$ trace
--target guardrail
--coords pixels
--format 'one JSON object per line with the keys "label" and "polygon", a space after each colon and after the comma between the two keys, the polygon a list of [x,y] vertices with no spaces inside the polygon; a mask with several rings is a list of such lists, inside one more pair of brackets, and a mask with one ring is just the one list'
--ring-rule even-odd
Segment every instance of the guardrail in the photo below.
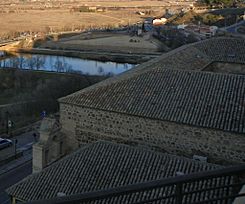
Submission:
{"label": "guardrail", "polygon": [[245,165],[240,165],[238,166],[228,167],[226,168],[180,176],[148,182],[135,184],[116,188],[93,192],[86,193],[78,195],[73,195],[37,201],[30,202],[27,204],[67,204],[100,203],[120,203],[141,204],[146,203],[187,204],[219,204],[228,204],[233,203],[234,199],[236,198],[245,196],[245,192],[240,192],[241,188],[245,183]]}

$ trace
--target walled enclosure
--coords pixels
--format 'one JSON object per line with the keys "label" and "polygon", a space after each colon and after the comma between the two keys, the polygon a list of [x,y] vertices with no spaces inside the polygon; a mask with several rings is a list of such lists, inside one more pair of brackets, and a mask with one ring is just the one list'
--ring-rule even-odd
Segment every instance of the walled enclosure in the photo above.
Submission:
{"label": "walled enclosure", "polygon": [[66,143],[68,148],[67,151],[76,149],[78,146],[100,140],[106,140],[143,146],[171,153],[188,156],[197,155],[207,156],[209,161],[217,163],[240,163],[245,162],[245,138],[243,134],[238,134],[214,129],[197,127],[165,121],[149,119],[150,118],[141,117],[113,112],[98,110],[61,103],[60,104],[60,120],[62,127],[62,131],[67,135],[67,139]]}

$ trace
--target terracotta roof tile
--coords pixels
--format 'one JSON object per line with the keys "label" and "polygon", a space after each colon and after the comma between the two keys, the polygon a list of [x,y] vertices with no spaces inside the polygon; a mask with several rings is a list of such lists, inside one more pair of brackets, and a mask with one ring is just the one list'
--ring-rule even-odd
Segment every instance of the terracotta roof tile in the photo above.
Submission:
{"label": "terracotta roof tile", "polygon": [[[176,172],[182,172],[185,174],[210,170],[222,167],[208,163],[204,163],[177,156],[149,151],[143,149],[101,141],[93,144],[88,145],[82,148],[40,172],[29,176],[23,180],[8,189],[7,188],[7,193],[19,199],[26,201],[52,198],[56,197],[58,192],[64,193],[67,195],[79,194],[98,190],[107,189],[132,184],[176,176]],[[173,191],[169,188],[164,190]]]}

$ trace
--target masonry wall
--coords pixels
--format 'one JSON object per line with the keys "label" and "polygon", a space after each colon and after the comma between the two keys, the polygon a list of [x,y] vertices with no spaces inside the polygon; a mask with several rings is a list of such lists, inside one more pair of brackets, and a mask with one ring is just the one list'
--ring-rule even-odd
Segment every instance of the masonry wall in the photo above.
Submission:
{"label": "masonry wall", "polygon": [[45,148],[39,144],[37,143],[33,145],[33,152],[32,169],[33,173],[39,172],[40,171],[44,168],[46,163],[45,162]]}
{"label": "masonry wall", "polygon": [[191,156],[195,154],[209,157],[209,161],[220,163],[224,161],[231,163],[240,163],[245,162],[245,135],[241,134],[237,134],[210,129],[202,128],[179,124],[172,122],[168,122],[150,119],[146,118],[111,112],[80,107],[64,104],[60,104],[60,112],[61,116],[60,120],[64,132],[70,133],[67,136],[67,144],[71,149],[81,145],[99,140],[107,140],[134,145],[141,145],[145,147],[176,154],[188,156]]}

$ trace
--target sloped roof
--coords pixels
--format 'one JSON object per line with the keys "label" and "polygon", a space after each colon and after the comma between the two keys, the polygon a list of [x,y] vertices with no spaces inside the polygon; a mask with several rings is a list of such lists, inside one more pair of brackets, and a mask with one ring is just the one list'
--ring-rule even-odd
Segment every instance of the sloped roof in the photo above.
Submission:
{"label": "sloped roof", "polygon": [[[214,61],[221,61],[245,63],[245,40],[229,38],[217,38],[181,47],[162,56],[157,59],[144,63],[134,69],[65,97],[59,99],[59,103],[66,103],[85,107],[117,112],[127,114],[155,119],[175,122],[202,127],[212,128],[239,133],[245,133],[245,121],[244,117],[245,111],[245,76],[200,72],[200,71],[209,64]],[[197,70],[195,71],[186,71],[188,70]]]}
{"label": "sloped roof", "polygon": [[57,162],[39,173],[31,175],[8,189],[6,193],[24,201],[47,199],[56,197],[59,191],[68,195],[78,194],[121,186],[175,176],[177,171],[186,174],[220,168],[220,166],[196,161],[185,158],[162,153],[159,153],[125,145],[114,144],[109,142],[99,142],[85,146],[74,153]]}
{"label": "sloped roof", "polygon": [[105,86],[102,86],[97,88],[79,92],[64,98],[60,102],[67,103],[98,109],[123,113],[155,119],[164,120],[204,127],[218,129],[240,133],[245,133],[245,76],[239,75],[217,74],[205,72],[187,71],[164,69],[154,69],[149,71],[122,81]]}
{"label": "sloped roof", "polygon": [[209,56],[212,61],[230,62],[233,63],[245,63],[245,41],[244,39],[232,38],[222,37],[224,38],[214,38],[197,43],[192,46],[199,50],[206,55]]}
{"label": "sloped roof", "polygon": [[[206,40],[191,44],[184,45],[169,52],[165,53],[161,56],[154,59],[150,60],[116,76],[109,78],[82,90],[88,90],[96,88],[101,86],[106,85],[130,78],[131,77],[156,68],[161,69],[166,68],[171,69],[190,70],[194,70],[199,71],[203,69],[208,65],[213,62],[217,61],[228,62],[245,63],[245,40],[243,39],[225,37],[215,38]],[[228,57],[233,53],[237,53],[234,57]]]}

